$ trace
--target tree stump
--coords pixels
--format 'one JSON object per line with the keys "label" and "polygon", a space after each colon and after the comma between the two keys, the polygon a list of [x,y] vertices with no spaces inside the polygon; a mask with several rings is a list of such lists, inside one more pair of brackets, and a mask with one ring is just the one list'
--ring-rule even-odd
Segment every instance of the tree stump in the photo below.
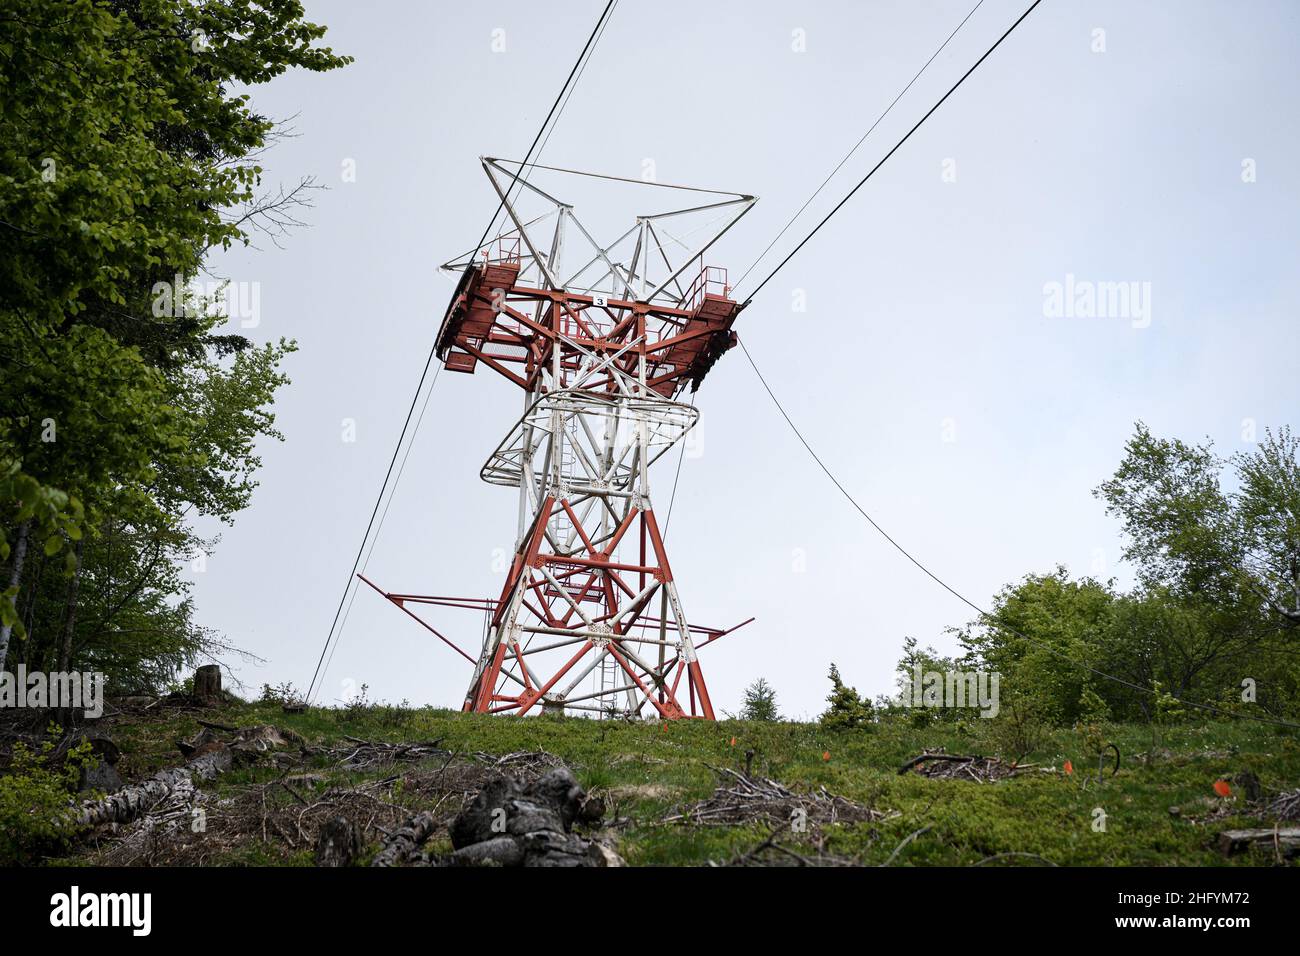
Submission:
{"label": "tree stump", "polygon": [[344,816],[337,816],[327,820],[319,832],[315,855],[315,865],[322,867],[345,867],[353,864],[361,844],[358,828]]}
{"label": "tree stump", "polygon": [[114,768],[120,757],[120,750],[112,740],[106,737],[81,738],[90,742],[94,762],[82,767],[79,774],[78,792],[96,791],[110,794],[122,789],[125,783]]}
{"label": "tree stump", "polygon": [[205,703],[219,703],[222,699],[222,677],[219,665],[212,664],[200,666],[195,672],[193,682],[193,697]]}

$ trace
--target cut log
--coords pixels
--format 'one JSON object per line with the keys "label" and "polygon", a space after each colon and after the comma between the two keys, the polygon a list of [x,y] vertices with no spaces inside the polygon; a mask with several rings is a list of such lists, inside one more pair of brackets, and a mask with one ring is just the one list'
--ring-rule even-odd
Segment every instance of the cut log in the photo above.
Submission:
{"label": "cut log", "polygon": [[181,789],[194,790],[194,779],[209,780],[232,767],[233,755],[225,748],[202,754],[183,766],[163,770],[142,782],[125,788],[102,799],[85,802],[77,813],[77,822],[83,826],[96,826],[108,823],[124,823],[129,822]]}
{"label": "cut log", "polygon": [[1218,843],[1220,852],[1227,856],[1244,850],[1252,846],[1279,849],[1283,856],[1289,857],[1300,853],[1300,827],[1289,827],[1285,828],[1261,828],[1223,831],[1219,835]]}
{"label": "cut log", "polygon": [[453,852],[451,859],[454,864],[467,866],[482,865],[494,865],[512,867],[523,865],[525,855],[523,846],[512,836],[501,836],[463,847]]}
{"label": "cut log", "polygon": [[410,818],[405,824],[386,839],[382,848],[370,864],[375,867],[389,867],[403,865],[414,861],[424,843],[428,841],[437,827],[437,818],[426,810]]}

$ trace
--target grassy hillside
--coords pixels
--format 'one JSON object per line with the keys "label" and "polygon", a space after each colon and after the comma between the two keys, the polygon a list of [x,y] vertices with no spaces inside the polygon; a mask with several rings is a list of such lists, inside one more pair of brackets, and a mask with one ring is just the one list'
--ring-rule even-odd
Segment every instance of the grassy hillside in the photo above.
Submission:
{"label": "grassy hillside", "polygon": [[[1247,722],[1186,724],[1164,729],[1155,743],[1149,726],[1111,726],[1105,734],[1124,754],[1119,773],[1098,786],[1096,757],[1088,758],[1082,733],[1058,731],[1028,761],[1039,767],[996,782],[933,779],[897,769],[925,749],[946,748],[949,753],[988,753],[982,726],[916,728],[890,722],[865,730],[831,732],[810,724],[727,721],[632,724],[547,717],[521,719],[380,706],[286,714],[275,704],[231,704],[221,708],[128,714],[109,719],[109,731],[124,753],[117,767],[129,782],[181,761],[174,743],[199,731],[198,719],[240,727],[269,723],[301,735],[309,751],[293,764],[265,762],[232,771],[211,782],[207,832],[152,846],[129,862],[200,864],[311,864],[314,828],[326,813],[343,812],[366,827],[371,841],[416,809],[434,809],[448,820],[503,755],[542,751],[566,762],[589,790],[606,797],[618,852],[632,865],[695,865],[741,861],[774,831],[766,819],[720,825],[663,821],[713,794],[720,768],[743,768],[746,750],[754,750],[752,772],[801,793],[824,789],[884,814],[866,823],[814,822],[802,833],[782,832],[778,842],[791,852],[757,854],[751,862],[850,861],[866,864],[965,866],[999,856],[989,865],[1270,865],[1275,853],[1257,849],[1226,859],[1214,845],[1222,828],[1266,825],[1234,780],[1247,771],[1259,778],[1265,800],[1300,784],[1300,748],[1293,732]],[[456,755],[395,762],[348,759],[363,741],[435,741]],[[124,862],[110,839],[82,844],[61,862]],[[444,825],[429,846],[449,849]],[[1229,779],[1232,796],[1217,796],[1214,783]],[[1106,815],[1105,833],[1094,829],[1098,806]],[[536,759],[525,754],[501,766],[523,766]]]}

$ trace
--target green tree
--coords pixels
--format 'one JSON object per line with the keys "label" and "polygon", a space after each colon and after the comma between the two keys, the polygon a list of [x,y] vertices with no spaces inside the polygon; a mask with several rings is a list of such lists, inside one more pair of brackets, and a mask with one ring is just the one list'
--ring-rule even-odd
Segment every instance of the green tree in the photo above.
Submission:
{"label": "green tree", "polygon": [[[11,634],[23,634],[29,620],[43,623],[39,652],[65,663],[86,640],[79,606],[110,592],[113,614],[147,613],[132,601],[154,600],[150,621],[188,621],[187,604],[150,554],[171,562],[198,545],[184,522],[197,513],[228,518],[247,503],[258,461],[251,451],[257,436],[275,436],[270,399],[284,380],[277,367],[293,343],[255,347],[244,337],[222,332],[222,316],[187,304],[185,288],[204,266],[208,250],[248,242],[252,231],[275,233],[291,222],[311,183],[262,194],[258,155],[274,136],[274,127],[236,87],[256,86],[294,67],[323,72],[349,62],[317,44],[325,29],[305,20],[299,0],[0,0],[0,268],[0,559],[8,561],[0,595],[0,668],[5,662]],[[104,586],[105,566],[123,568],[138,557],[149,570],[135,583]],[[52,561],[66,545],[61,582],[52,579]]]}
{"label": "green tree", "polygon": [[745,689],[740,717],[745,720],[773,722],[781,720],[777,707],[775,689],[763,678],[759,678]]}
{"label": "green tree", "polygon": [[1214,452],[1211,444],[1196,445],[1155,438],[1140,421],[1125,447],[1125,455],[1114,475],[1093,492],[1106,503],[1107,513],[1119,518],[1125,535],[1124,558],[1133,564],[1141,582],[1148,587],[1162,587],[1179,594],[1200,594],[1223,603],[1234,603],[1238,597],[1243,550],[1231,499],[1221,486],[1221,471],[1225,463]]}
{"label": "green tree", "polygon": [[1090,681],[1089,668],[1102,663],[1107,632],[1111,625],[1117,596],[1110,586],[1091,579],[1071,580],[1065,568],[1060,567],[1048,575],[1027,575],[1022,581],[1004,588],[993,600],[989,618],[978,619],[956,633],[962,645],[981,669],[1000,672],[1002,693],[1014,693],[1030,707],[1028,697],[1037,700],[1036,709],[1058,723],[1070,723],[1079,718],[1083,691]]}
{"label": "green tree", "polygon": [[1121,521],[1126,540],[1124,556],[1135,565],[1140,583],[1136,605],[1127,606],[1129,644],[1142,640],[1141,653],[1128,656],[1147,659],[1140,681],[1147,686],[1158,680],[1169,696],[1237,702],[1245,678],[1260,684],[1259,703],[1278,712],[1298,709],[1295,645],[1300,604],[1300,443],[1288,428],[1267,431],[1257,448],[1223,459],[1208,442],[1200,445],[1156,437],[1139,421],[1117,472],[1094,492]]}
{"label": "green tree", "polygon": [[[974,657],[969,653],[959,658],[946,658],[939,655],[932,646],[922,647],[915,637],[909,636],[904,638],[903,653],[895,669],[897,694],[893,699],[881,698],[878,702],[884,712],[904,711],[913,725],[924,726],[936,721],[961,721],[963,712],[957,708],[923,708],[913,706],[918,686],[927,672],[946,673],[974,668]],[[958,629],[949,629],[949,633],[962,635]]]}
{"label": "green tree", "polygon": [[1239,489],[1233,496],[1236,523],[1244,556],[1243,564],[1252,588],[1265,602],[1266,607],[1286,626],[1300,629],[1300,437],[1295,436],[1288,426],[1275,432],[1266,429],[1265,438],[1254,451],[1238,453],[1233,459]]}
{"label": "green tree", "polygon": [[819,716],[819,722],[825,727],[833,729],[862,727],[871,724],[873,717],[873,709],[870,701],[860,697],[855,688],[845,685],[836,665],[832,662],[828,676],[832,684],[832,692],[827,696],[828,709]]}

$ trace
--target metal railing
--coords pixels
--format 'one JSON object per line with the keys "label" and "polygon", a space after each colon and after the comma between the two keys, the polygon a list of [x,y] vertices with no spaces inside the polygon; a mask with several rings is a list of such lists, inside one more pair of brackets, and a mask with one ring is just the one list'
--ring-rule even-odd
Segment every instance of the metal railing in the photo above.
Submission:
{"label": "metal railing", "polygon": [[687,289],[678,306],[689,311],[694,311],[703,300],[706,294],[714,294],[728,299],[730,291],[727,268],[712,266],[703,266],[695,279]]}
{"label": "metal railing", "polygon": [[491,258],[491,251],[492,243],[490,242],[487,248],[481,250],[480,255],[484,258],[485,264],[506,263],[518,263],[521,259],[521,240],[519,235],[500,235],[495,241],[496,251],[496,258]]}

